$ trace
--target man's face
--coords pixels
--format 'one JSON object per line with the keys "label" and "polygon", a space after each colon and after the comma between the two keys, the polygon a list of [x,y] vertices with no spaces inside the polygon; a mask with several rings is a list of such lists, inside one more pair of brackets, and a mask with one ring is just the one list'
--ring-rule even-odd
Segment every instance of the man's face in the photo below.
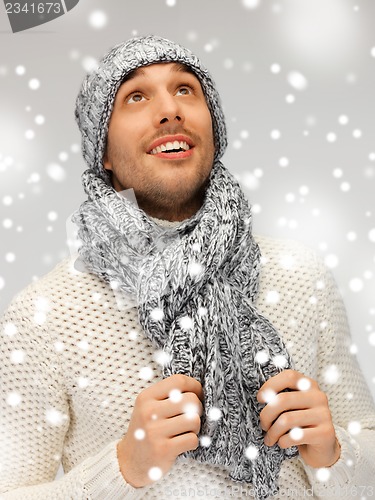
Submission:
{"label": "man's face", "polygon": [[109,125],[106,153],[104,159],[104,167],[112,172],[113,187],[118,191],[133,188],[137,199],[138,205],[150,215],[169,220],[182,220],[194,214],[200,207],[203,200],[205,187],[212,167],[214,155],[214,143],[211,116],[199,80],[182,65],[174,63],[162,63],[139,68],[120,87],[117,93]]}

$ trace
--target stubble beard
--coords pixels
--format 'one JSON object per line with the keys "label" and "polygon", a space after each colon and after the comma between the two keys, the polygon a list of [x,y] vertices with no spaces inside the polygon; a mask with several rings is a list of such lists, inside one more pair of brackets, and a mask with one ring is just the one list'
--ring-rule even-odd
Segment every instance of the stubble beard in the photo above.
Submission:
{"label": "stubble beard", "polygon": [[[213,162],[213,154],[201,160],[194,170],[193,175],[182,175],[176,182],[175,173],[172,177],[168,171],[169,179],[153,174],[151,178],[146,168],[141,172],[137,171],[138,166],[125,154],[112,148],[108,148],[108,152],[112,165],[116,165],[116,171],[122,173],[121,178],[113,184],[117,191],[133,188],[135,193],[138,206],[150,216],[171,221],[183,220],[190,217],[198,211],[203,202]],[[130,182],[126,181],[128,175],[133,178]],[[176,169],[181,168],[182,172],[185,167],[176,165]]]}

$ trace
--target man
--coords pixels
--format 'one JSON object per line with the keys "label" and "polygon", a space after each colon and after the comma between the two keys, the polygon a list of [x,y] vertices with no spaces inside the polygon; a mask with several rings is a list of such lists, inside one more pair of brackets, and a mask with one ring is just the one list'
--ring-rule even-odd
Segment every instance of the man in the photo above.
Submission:
{"label": "man", "polygon": [[[113,48],[83,84],[76,103],[76,118],[82,134],[82,152],[89,167],[82,179],[88,197],[73,217],[80,231],[79,259],[69,259],[17,296],[3,316],[2,385],[0,492],[4,499],[23,498],[159,499],[192,496],[224,498],[228,496],[343,498],[372,496],[374,483],[375,413],[373,403],[357,363],[349,351],[350,341],[343,305],[332,278],[312,252],[297,244],[252,236],[250,207],[235,179],[219,161],[226,148],[225,122],[217,90],[207,70],[191,52],[165,39],[153,36],[132,39]],[[66,475],[53,481],[61,458]],[[129,189],[134,191],[136,202],[129,200]]]}

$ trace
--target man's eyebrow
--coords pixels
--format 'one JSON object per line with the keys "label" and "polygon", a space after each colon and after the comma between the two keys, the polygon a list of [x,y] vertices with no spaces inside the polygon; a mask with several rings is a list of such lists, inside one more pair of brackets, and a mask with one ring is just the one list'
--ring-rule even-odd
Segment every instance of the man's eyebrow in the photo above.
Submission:
{"label": "man's eyebrow", "polygon": [[137,68],[129,73],[122,81],[121,83],[124,83],[137,77],[138,76],[145,76],[145,71],[141,68]]}
{"label": "man's eyebrow", "polygon": [[176,63],[171,69],[171,71],[176,72],[184,72],[189,73],[198,78],[195,72],[188,66],[182,63]]}
{"label": "man's eyebrow", "polygon": [[[175,63],[171,68],[172,73],[173,72],[183,72],[191,74],[197,78],[197,76],[193,70],[188,66],[181,63]],[[146,73],[142,67],[133,70],[125,77],[121,83],[124,83],[133,79],[139,76],[147,76]]]}

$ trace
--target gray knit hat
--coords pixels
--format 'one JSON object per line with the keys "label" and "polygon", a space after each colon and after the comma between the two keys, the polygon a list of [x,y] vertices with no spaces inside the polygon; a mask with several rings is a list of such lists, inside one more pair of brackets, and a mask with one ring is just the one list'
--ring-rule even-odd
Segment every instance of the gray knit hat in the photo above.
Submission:
{"label": "gray knit hat", "polygon": [[207,70],[196,56],[189,50],[175,43],[160,37],[151,35],[143,37],[136,37],[115,46],[104,57],[96,70],[86,76],[76,100],[75,117],[82,135],[82,151],[84,159],[92,170],[110,184],[109,176],[103,167],[103,158],[105,151],[109,122],[116,94],[125,77],[134,70],[140,67],[162,62],[175,62],[184,64],[190,67],[200,81],[212,118],[215,148],[215,160],[221,158],[227,145],[227,138],[225,120],[219,96],[212,78]]}

